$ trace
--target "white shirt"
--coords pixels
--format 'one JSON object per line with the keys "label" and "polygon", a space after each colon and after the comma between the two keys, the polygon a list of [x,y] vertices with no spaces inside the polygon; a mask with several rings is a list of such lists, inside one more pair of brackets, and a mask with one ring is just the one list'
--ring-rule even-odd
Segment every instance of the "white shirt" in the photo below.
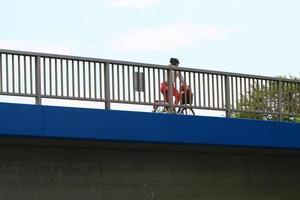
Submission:
{"label": "white shirt", "polygon": [[[183,77],[180,72],[181,71],[172,71],[172,79],[173,83],[176,82],[177,79],[176,78],[178,77],[182,84],[183,83],[185,82]],[[168,73],[165,73],[164,81],[167,82],[168,82]],[[176,69],[177,67],[171,64],[169,64],[168,67],[171,67]]]}

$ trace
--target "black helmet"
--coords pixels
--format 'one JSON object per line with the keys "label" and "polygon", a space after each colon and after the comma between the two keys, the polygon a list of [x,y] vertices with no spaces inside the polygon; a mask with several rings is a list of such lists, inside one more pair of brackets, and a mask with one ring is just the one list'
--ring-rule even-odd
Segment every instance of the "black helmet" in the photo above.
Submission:
{"label": "black helmet", "polygon": [[170,63],[173,65],[178,66],[178,64],[180,64],[179,60],[176,58],[170,58]]}

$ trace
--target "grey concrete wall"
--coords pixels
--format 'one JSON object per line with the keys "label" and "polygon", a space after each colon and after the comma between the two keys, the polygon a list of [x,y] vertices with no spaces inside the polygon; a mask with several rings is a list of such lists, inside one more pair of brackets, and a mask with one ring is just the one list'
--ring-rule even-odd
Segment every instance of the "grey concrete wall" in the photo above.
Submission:
{"label": "grey concrete wall", "polygon": [[93,199],[110,200],[197,200],[278,200],[300,200],[300,158],[296,156],[230,154],[195,152],[174,152],[145,150],[143,151],[122,149],[118,150],[90,148],[37,146],[8,145],[0,144],[0,200],[14,200],[18,199],[29,200],[46,200],[50,199],[61,200]]}

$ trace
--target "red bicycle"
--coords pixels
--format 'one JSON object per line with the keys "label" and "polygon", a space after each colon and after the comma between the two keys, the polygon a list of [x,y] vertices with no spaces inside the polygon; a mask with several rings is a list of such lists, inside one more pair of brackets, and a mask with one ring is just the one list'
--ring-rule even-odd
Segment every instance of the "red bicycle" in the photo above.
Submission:
{"label": "red bicycle", "polygon": [[[180,89],[180,96],[181,94],[180,104],[181,106],[185,106],[187,107],[179,107],[175,108],[174,112],[175,114],[186,115],[195,115],[195,113],[193,109],[187,106],[193,104],[192,103],[193,97],[193,95],[190,89],[190,86],[185,86],[187,87],[181,86]],[[168,111],[168,106],[166,106],[166,101],[155,101],[152,112],[159,113],[167,113]]]}

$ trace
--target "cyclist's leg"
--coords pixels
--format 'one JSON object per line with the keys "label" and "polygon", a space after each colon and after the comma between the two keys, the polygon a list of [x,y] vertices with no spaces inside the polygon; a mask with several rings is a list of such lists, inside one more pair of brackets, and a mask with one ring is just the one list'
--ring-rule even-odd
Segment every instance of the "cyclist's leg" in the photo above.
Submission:
{"label": "cyclist's leg", "polygon": [[[175,89],[175,85],[173,85],[173,96],[175,97],[174,104],[174,110],[176,113],[176,108],[180,102],[180,94],[176,88]],[[179,113],[180,109],[180,107],[178,111]]]}
{"label": "cyclist's leg", "polygon": [[[160,90],[164,98],[164,102],[167,103],[169,99],[168,92],[168,84],[166,82],[162,82],[164,83],[161,83],[160,88]],[[164,111],[167,111],[167,107],[165,107],[166,110]]]}
{"label": "cyclist's leg", "polygon": [[173,95],[175,98],[174,105],[178,106],[177,105],[179,104],[180,100],[180,94],[177,89],[176,89],[174,85],[173,86]]}

